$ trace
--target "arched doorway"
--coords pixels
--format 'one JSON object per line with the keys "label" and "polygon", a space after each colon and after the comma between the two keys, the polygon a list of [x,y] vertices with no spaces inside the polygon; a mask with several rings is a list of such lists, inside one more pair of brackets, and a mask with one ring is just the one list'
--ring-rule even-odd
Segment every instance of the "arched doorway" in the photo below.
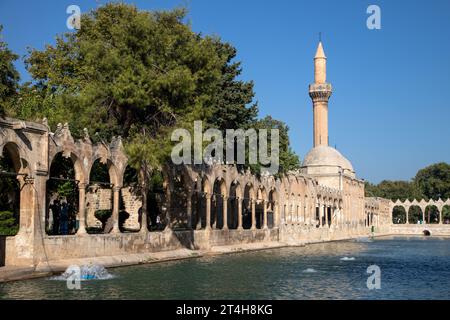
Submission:
{"label": "arched doorway", "polygon": [[[18,155],[15,151],[12,145],[10,146],[6,144],[0,157],[0,236],[13,236],[17,234],[19,229],[20,209],[20,184],[18,180],[18,176],[20,165],[20,159]],[[18,160],[18,164],[14,162]]]}
{"label": "arched doorway", "polygon": [[78,200],[79,202],[78,185],[79,181],[76,178],[74,163],[76,159],[71,155],[65,157],[61,151],[53,159],[50,166],[49,178],[46,184],[47,209],[46,212],[46,233],[49,235],[72,235],[76,233],[79,227],[80,220],[78,216],[79,209]]}
{"label": "arched doorway", "polygon": [[392,223],[395,224],[405,224],[407,223],[406,218],[407,217],[405,208],[402,206],[394,206],[392,213]]}

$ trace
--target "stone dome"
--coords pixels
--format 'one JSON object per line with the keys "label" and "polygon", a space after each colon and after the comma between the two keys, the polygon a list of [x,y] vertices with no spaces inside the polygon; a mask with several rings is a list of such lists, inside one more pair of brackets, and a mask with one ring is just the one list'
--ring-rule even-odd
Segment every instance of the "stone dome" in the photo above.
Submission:
{"label": "stone dome", "polygon": [[303,167],[317,167],[318,170],[321,167],[326,168],[339,167],[343,169],[344,173],[354,175],[354,170],[352,165],[349,160],[344,157],[340,152],[333,148],[325,145],[321,145],[313,148],[305,157],[303,163]]}

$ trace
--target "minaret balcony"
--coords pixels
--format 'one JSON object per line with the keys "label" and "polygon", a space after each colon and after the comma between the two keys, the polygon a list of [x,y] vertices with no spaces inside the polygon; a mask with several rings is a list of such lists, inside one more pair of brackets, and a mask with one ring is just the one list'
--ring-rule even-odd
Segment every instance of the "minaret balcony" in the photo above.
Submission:
{"label": "minaret balcony", "polygon": [[310,84],[309,87],[309,93],[310,97],[314,100],[320,101],[320,100],[324,101],[328,101],[328,100],[332,93],[332,85],[328,83],[325,83],[321,84]]}

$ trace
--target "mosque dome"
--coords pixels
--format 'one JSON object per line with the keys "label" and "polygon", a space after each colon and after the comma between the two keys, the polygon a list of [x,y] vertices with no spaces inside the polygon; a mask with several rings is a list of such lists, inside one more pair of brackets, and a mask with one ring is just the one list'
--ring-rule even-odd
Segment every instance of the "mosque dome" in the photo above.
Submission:
{"label": "mosque dome", "polygon": [[312,171],[322,171],[321,168],[326,172],[330,172],[330,169],[334,171],[333,169],[340,168],[342,169],[344,173],[354,176],[355,173],[352,165],[349,160],[344,157],[340,152],[333,148],[325,145],[318,145],[311,150],[305,157],[303,163],[304,168],[310,167],[311,168],[316,168]]}

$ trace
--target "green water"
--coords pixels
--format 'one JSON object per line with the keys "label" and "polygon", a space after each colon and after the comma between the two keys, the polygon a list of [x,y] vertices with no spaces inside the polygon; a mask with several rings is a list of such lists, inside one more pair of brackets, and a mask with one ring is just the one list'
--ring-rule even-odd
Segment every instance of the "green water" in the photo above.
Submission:
{"label": "green water", "polygon": [[[311,245],[304,247],[286,248],[254,252],[201,258],[156,264],[110,269],[113,279],[81,282],[81,290],[67,290],[66,282],[46,279],[40,279],[0,284],[0,299],[203,299],[449,299],[450,287],[450,239],[423,237],[386,237],[376,239],[372,242],[345,241]],[[378,265],[381,271],[381,290],[371,290],[367,289],[367,268],[371,265]],[[344,257],[355,258],[346,261],[340,260]]]}

